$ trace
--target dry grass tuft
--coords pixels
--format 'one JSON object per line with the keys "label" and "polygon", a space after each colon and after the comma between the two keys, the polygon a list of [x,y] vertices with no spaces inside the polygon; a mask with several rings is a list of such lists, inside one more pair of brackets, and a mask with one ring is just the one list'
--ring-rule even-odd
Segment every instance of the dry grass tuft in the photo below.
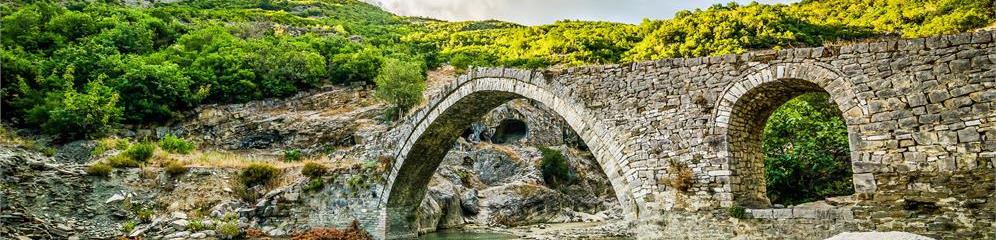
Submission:
{"label": "dry grass tuft", "polygon": [[694,174],[691,169],[687,166],[675,160],[671,160],[669,163],[669,178],[667,182],[669,186],[679,191],[684,192],[688,191],[692,186],[694,182]]}

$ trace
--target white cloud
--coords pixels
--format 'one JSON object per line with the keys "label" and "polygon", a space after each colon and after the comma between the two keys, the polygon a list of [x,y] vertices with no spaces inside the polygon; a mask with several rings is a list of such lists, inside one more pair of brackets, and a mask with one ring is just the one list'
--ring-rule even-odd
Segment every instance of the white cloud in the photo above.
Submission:
{"label": "white cloud", "polygon": [[[731,0],[721,0],[697,1],[691,0],[669,1],[641,0],[464,0],[364,0],[381,6],[386,10],[400,15],[428,17],[451,21],[496,19],[529,25],[546,24],[562,19],[597,20],[633,23],[639,23],[643,18],[661,19],[670,18],[679,10],[687,9],[704,8],[716,3],[726,3]],[[793,2],[796,0],[762,0],[758,2],[765,3]],[[736,0],[742,3],[749,3],[750,1]]]}

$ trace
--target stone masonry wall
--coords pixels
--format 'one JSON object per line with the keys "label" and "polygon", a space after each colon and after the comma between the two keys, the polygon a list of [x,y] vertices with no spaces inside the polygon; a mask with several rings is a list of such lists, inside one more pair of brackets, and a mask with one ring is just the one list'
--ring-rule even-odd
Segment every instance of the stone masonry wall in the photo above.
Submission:
{"label": "stone masonry wall", "polygon": [[[439,132],[431,129],[433,121],[452,121],[449,106],[472,107],[455,103],[466,96],[488,99],[487,93],[507,92],[545,104],[563,117],[587,143],[596,142],[592,149],[616,188],[616,192],[638,206],[632,220],[673,219],[675,214],[713,218],[726,215],[727,209],[736,205],[749,207],[746,222],[772,231],[761,236],[776,237],[781,233],[808,231],[779,229],[807,227],[782,224],[786,218],[764,216],[769,204],[764,194],[763,155],[760,148],[760,130],[772,110],[791,98],[807,92],[827,92],[839,107],[847,124],[854,172],[855,201],[849,208],[851,217],[838,221],[847,227],[810,228],[815,237],[845,230],[901,230],[945,238],[994,238],[996,211],[994,176],[996,153],[996,63],[995,32],[987,31],[917,39],[859,43],[840,46],[760,51],[743,54],[552,70],[543,72],[511,69],[474,69],[395,128],[386,141],[396,147],[396,161],[385,192],[406,183],[393,182],[403,166],[414,144],[423,140],[422,132]],[[694,183],[688,191],[680,191],[665,184],[673,160],[694,170]],[[681,231],[664,231],[639,234],[678,237],[720,231],[719,235],[736,234],[708,224],[689,224]],[[392,197],[385,193],[381,203]]]}

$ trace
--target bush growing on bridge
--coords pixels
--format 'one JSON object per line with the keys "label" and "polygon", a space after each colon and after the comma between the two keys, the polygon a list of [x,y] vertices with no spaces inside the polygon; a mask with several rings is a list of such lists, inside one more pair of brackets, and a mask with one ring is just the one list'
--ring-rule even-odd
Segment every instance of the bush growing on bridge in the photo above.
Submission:
{"label": "bush growing on bridge", "polygon": [[548,185],[554,186],[564,184],[569,184],[575,181],[576,177],[568,165],[566,159],[560,151],[546,147],[541,147],[540,150],[542,157],[540,164],[540,168],[544,178]]}
{"label": "bush growing on bridge", "polygon": [[740,205],[736,205],[729,208],[728,211],[729,216],[735,218],[739,219],[743,219],[747,217],[746,209]]}

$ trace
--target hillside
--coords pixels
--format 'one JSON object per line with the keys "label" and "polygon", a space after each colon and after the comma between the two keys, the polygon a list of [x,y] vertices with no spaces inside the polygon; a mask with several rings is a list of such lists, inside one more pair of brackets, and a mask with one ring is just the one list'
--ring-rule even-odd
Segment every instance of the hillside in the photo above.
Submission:
{"label": "hillside", "polygon": [[[737,53],[753,49],[796,47],[885,36],[915,37],[967,31],[994,23],[992,1],[945,0],[908,2],[843,0],[827,1],[805,1],[791,5],[731,4],[680,12],[671,20],[647,20],[639,25],[602,22],[564,21],[549,25],[530,27],[496,21],[450,22],[396,16],[369,4],[353,0],[287,1],[225,1],[193,0],[142,6],[69,0],[63,4],[28,1],[5,1],[0,8],[3,13],[2,60],[4,64],[2,94],[3,119],[17,126],[42,129],[69,139],[98,136],[122,124],[153,124],[169,122],[196,105],[214,103],[235,103],[273,97],[286,97],[303,89],[312,89],[325,84],[374,83],[388,58],[410,63],[401,67],[420,72],[448,63],[459,68],[502,65],[533,68],[560,65],[604,64],[675,57],[688,57]],[[404,87],[393,103],[419,95],[422,78],[416,76],[390,88]]]}

